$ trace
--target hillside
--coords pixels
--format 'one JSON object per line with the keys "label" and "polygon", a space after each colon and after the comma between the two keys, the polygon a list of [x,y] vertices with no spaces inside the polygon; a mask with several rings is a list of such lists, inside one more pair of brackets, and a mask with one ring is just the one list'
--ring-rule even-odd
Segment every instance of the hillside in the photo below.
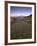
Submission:
{"label": "hillside", "polygon": [[15,17],[11,17],[11,39],[22,39],[27,38],[31,38],[32,37],[31,33],[32,35],[31,31],[32,33],[32,15],[27,16],[25,17],[26,16]]}

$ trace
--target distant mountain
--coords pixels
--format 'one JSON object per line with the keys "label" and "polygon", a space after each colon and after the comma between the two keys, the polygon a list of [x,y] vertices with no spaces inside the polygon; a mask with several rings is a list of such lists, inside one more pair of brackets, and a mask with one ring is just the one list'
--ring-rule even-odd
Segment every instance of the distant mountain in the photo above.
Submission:
{"label": "distant mountain", "polygon": [[32,19],[32,15],[28,15],[30,16],[22,16],[16,17],[16,21],[24,21],[31,20]]}
{"label": "distant mountain", "polygon": [[32,21],[32,14],[28,16],[25,16],[21,15],[23,16],[11,17],[11,20],[15,22],[23,21],[27,22],[25,21]]}
{"label": "distant mountain", "polygon": [[18,16],[20,17],[16,17],[16,21],[20,21],[24,19],[24,16]]}
{"label": "distant mountain", "polygon": [[31,15],[29,14],[11,14],[11,17],[15,17],[24,16],[25,17]]}

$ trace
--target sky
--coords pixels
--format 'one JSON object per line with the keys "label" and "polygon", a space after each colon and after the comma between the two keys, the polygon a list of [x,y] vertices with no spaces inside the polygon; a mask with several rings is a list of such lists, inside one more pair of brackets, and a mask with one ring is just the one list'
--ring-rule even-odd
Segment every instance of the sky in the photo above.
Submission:
{"label": "sky", "polygon": [[32,14],[32,7],[23,7],[15,6],[11,6],[10,8],[10,12],[12,16],[14,15],[15,16],[17,14],[25,14],[29,15]]}

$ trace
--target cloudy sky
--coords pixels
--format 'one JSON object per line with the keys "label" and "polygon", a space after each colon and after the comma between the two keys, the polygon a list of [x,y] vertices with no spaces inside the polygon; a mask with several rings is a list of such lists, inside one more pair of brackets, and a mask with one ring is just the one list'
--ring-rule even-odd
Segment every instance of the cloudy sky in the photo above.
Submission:
{"label": "cloudy sky", "polygon": [[11,16],[21,15],[19,14],[23,15],[22,14],[28,15],[32,14],[32,7],[23,7],[15,6],[11,6],[10,8],[10,12]]}

